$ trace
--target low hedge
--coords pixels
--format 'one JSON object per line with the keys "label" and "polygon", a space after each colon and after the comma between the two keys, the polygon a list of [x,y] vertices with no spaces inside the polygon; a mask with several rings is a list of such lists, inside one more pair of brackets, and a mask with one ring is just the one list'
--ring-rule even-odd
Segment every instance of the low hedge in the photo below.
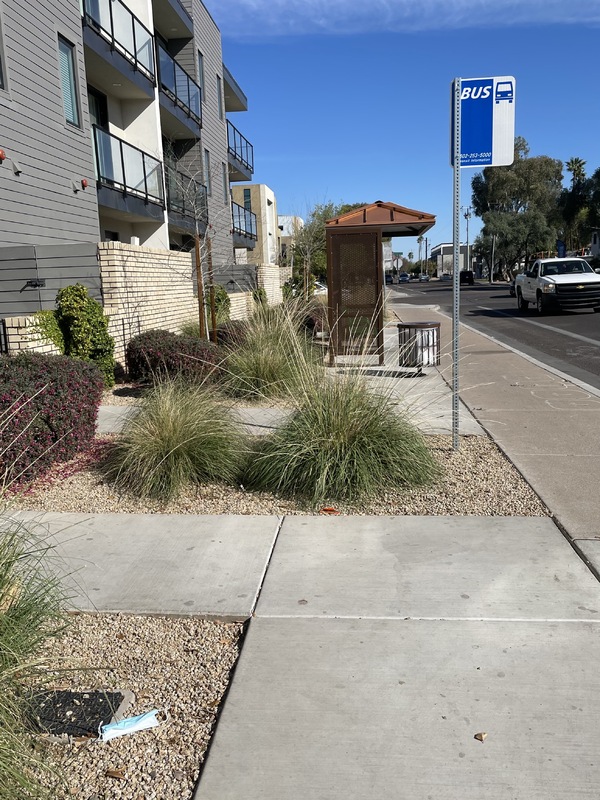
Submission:
{"label": "low hedge", "polygon": [[5,483],[28,481],[41,474],[53,463],[69,460],[78,452],[85,449],[94,436],[97,413],[103,390],[103,377],[95,364],[64,356],[27,353],[14,356],[0,356],[0,471]]}
{"label": "low hedge", "polygon": [[177,377],[191,382],[202,381],[219,373],[219,365],[223,359],[220,348],[212,343],[192,336],[180,335],[162,330],[149,330],[138,335],[128,342],[126,353],[126,361],[129,378],[134,381],[155,381],[165,377],[173,378]]}

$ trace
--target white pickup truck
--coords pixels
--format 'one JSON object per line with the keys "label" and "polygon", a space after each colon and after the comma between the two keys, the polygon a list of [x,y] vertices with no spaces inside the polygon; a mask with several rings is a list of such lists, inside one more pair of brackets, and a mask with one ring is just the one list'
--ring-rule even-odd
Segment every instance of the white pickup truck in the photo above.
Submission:
{"label": "white pickup truck", "polygon": [[538,259],[524,272],[517,274],[515,281],[515,289],[518,307],[521,312],[527,311],[530,303],[535,304],[538,314],[543,314],[550,310],[592,308],[596,312],[600,312],[600,275],[582,258],[567,257]]}

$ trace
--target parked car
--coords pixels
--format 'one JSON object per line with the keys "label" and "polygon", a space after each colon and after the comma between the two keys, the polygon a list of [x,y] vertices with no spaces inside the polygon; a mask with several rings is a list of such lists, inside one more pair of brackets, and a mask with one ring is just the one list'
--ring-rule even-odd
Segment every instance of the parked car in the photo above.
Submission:
{"label": "parked car", "polygon": [[327,294],[327,286],[320,282],[315,282],[314,291],[314,295],[320,295]]}
{"label": "parked car", "polygon": [[460,284],[474,285],[474,272],[471,270],[461,270],[459,277]]}
{"label": "parked car", "polygon": [[408,273],[404,272],[399,274],[399,282],[402,283],[409,282],[410,280],[410,276]]}
{"label": "parked car", "polygon": [[440,277],[440,281],[451,281],[452,279],[452,275],[449,273],[443,273]]}
{"label": "parked car", "polygon": [[392,284],[392,274],[388,272],[386,272],[385,275],[385,284]]}
{"label": "parked car", "polygon": [[418,278],[419,282],[428,282],[430,279],[429,275],[425,273],[421,273]]}

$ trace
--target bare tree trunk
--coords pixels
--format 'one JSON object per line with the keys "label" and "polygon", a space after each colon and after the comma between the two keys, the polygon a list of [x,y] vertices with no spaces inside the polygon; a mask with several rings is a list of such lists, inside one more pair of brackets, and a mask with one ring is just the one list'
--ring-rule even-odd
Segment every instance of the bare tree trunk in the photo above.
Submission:
{"label": "bare tree trunk", "polygon": [[212,341],[216,344],[217,342],[217,332],[216,311],[215,294],[213,274],[212,251],[211,240],[207,236],[207,261],[209,285],[209,292],[211,316],[212,333],[211,334]]}
{"label": "bare tree trunk", "polygon": [[208,337],[207,336],[205,310],[204,291],[200,249],[200,234],[196,231],[195,240],[195,251],[196,271],[198,298],[199,320],[199,325],[200,337],[204,339]]}

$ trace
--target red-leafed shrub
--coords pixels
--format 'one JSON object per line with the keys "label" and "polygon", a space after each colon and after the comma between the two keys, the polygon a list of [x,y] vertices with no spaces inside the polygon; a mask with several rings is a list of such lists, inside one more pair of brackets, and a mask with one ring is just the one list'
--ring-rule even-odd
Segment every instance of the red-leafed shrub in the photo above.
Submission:
{"label": "red-leafed shrub", "polygon": [[126,362],[130,379],[134,381],[153,381],[167,378],[179,378],[191,382],[202,381],[209,377],[215,377],[218,373],[223,356],[219,347],[213,343],[190,336],[180,335],[162,330],[149,330],[133,338],[127,345]]}
{"label": "red-leafed shrub", "polygon": [[0,356],[0,474],[5,483],[28,481],[39,475],[54,463],[68,460],[87,447],[94,436],[97,413],[103,390],[103,378],[96,365],[65,356],[25,353],[14,356]]}
{"label": "red-leafed shrub", "polygon": [[230,320],[217,327],[217,340],[219,344],[229,348],[237,346],[243,343],[246,339],[248,335],[248,323],[244,320]]}

